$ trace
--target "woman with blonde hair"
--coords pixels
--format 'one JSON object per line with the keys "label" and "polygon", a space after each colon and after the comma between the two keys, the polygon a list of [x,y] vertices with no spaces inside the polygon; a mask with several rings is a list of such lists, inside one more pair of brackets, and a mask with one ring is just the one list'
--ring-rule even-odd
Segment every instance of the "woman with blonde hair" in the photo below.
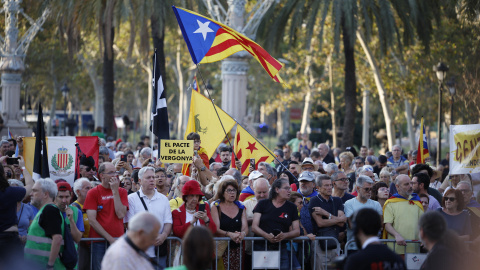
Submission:
{"label": "woman with blonde hair", "polygon": [[351,152],[347,151],[346,152],[342,152],[339,157],[340,159],[340,165],[345,174],[348,174],[354,172],[354,171],[351,167],[352,161],[353,163],[354,156]]}
{"label": "woman with blonde hair", "polygon": [[386,167],[382,168],[379,174],[380,181],[385,183],[388,185],[390,185],[392,181],[392,171],[394,171],[395,170],[391,167]]}

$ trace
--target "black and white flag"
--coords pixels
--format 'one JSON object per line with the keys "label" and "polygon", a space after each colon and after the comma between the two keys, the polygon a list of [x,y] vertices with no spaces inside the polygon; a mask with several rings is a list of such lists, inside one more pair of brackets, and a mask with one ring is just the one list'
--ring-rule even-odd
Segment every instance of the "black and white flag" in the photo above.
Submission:
{"label": "black and white flag", "polygon": [[169,124],[167,107],[166,100],[166,96],[160,70],[160,67],[157,56],[157,50],[155,49],[153,60],[153,75],[152,82],[153,100],[151,116],[151,131],[157,136],[159,140],[164,139],[170,139],[169,130]]}

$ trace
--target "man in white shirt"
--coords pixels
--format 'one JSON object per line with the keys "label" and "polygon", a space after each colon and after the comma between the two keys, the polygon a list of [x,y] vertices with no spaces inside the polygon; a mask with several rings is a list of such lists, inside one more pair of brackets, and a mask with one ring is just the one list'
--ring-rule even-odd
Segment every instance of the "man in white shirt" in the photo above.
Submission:
{"label": "man in white shirt", "polygon": [[129,209],[123,222],[127,223],[136,214],[142,212],[147,211],[155,216],[162,225],[158,233],[154,246],[159,248],[150,247],[145,253],[151,258],[156,258],[155,249],[157,249],[159,269],[164,269],[166,266],[167,253],[166,255],[166,239],[170,233],[172,228],[172,218],[169,201],[166,196],[156,191],[155,187],[156,183],[155,176],[155,168],[146,166],[139,171],[139,177],[141,186],[140,190],[128,196],[129,205]]}
{"label": "man in white shirt", "polygon": [[[347,241],[354,240],[354,234],[352,228],[353,228],[352,219],[353,215],[359,210],[363,208],[370,208],[375,210],[380,216],[383,214],[381,204],[378,202],[370,199],[372,193],[372,189],[374,182],[369,176],[362,175],[357,178],[356,183],[357,196],[345,202],[344,207],[345,214],[348,219],[347,237]],[[354,242],[347,247],[350,249],[356,250],[358,248]]]}
{"label": "man in white shirt", "polygon": [[154,245],[157,241],[155,238],[162,225],[154,215],[146,212],[141,212],[130,218],[127,234],[120,238],[111,245],[106,252],[101,264],[101,269],[114,269],[133,270],[140,269],[153,270],[154,268],[149,260],[149,256],[145,252]]}

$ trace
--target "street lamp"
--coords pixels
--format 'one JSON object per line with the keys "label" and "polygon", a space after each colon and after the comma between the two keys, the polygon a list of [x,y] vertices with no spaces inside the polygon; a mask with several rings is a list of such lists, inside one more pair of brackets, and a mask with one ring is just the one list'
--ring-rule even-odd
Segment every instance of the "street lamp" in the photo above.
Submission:
{"label": "street lamp", "polygon": [[70,90],[65,82],[61,89],[62,94],[64,98],[64,136],[67,136],[66,126],[67,122],[67,116],[66,112],[67,104],[67,97]]}
{"label": "street lamp", "polygon": [[453,115],[454,113],[453,109],[454,99],[455,93],[456,95],[455,79],[453,76],[446,84],[449,90],[451,99],[450,102],[450,116],[451,120],[449,124],[454,125],[454,119]]}
{"label": "street lamp", "polygon": [[449,69],[449,67],[440,61],[436,66],[433,66],[433,71],[435,71],[439,83],[438,90],[439,88],[438,107],[438,126],[437,131],[438,135],[437,142],[437,156],[436,161],[437,167],[439,163],[440,165],[441,157],[441,122],[441,114],[442,110],[441,106],[442,102],[442,90],[443,82],[446,77],[446,74]]}

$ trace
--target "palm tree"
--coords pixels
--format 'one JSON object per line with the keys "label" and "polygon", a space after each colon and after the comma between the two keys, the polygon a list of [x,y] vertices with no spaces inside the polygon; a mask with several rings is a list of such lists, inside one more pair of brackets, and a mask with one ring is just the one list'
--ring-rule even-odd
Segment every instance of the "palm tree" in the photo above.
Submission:
{"label": "palm tree", "polygon": [[289,0],[279,8],[278,16],[266,16],[266,24],[270,24],[268,31],[260,32],[266,40],[269,47],[278,49],[285,34],[290,37],[290,45],[293,45],[297,35],[297,30],[303,25],[307,28],[306,47],[309,48],[314,32],[315,25],[320,24],[321,29],[318,34],[321,41],[324,33],[324,27],[327,23],[333,27],[334,42],[336,50],[339,51],[340,33],[342,36],[343,52],[345,60],[344,96],[345,104],[345,116],[343,126],[342,148],[353,145],[357,102],[355,53],[354,46],[356,42],[356,32],[360,31],[365,37],[365,42],[369,42],[374,34],[379,40],[380,48],[383,55],[395,43],[399,43],[400,47],[412,44],[415,40],[415,32],[427,51],[432,31],[432,19],[440,20],[440,4],[435,0],[424,1],[420,0],[410,1],[363,0]]}

